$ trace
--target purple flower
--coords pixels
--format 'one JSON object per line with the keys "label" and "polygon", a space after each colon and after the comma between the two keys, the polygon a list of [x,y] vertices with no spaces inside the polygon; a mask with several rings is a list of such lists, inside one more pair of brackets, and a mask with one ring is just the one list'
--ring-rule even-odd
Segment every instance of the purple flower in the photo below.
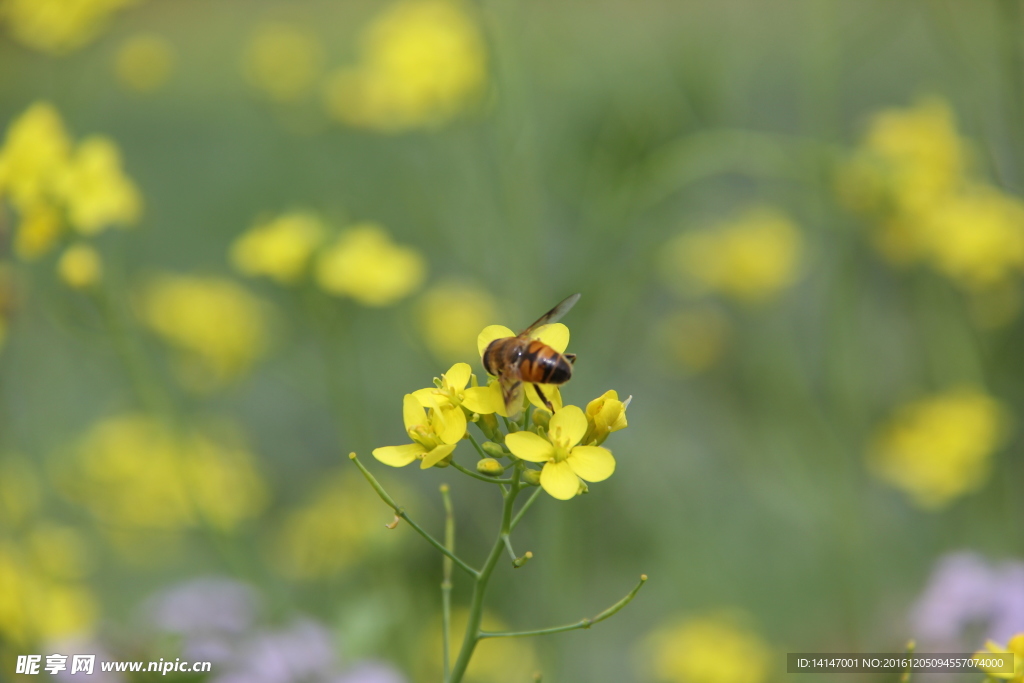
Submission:
{"label": "purple flower", "polygon": [[939,560],[924,591],[911,610],[910,619],[914,635],[926,646],[953,649],[966,647],[970,649],[979,647],[987,637],[1003,643],[1013,634],[1024,630],[1024,562],[1014,561],[992,566],[976,553],[960,552],[945,556]]}
{"label": "purple flower", "polygon": [[369,661],[363,661],[350,668],[341,676],[331,679],[330,683],[406,683],[405,677],[393,667],[383,662]]}
{"label": "purple flower", "polygon": [[253,590],[244,584],[229,579],[207,578],[193,580],[163,592],[150,600],[146,609],[150,621],[160,630],[185,636],[243,633],[252,626],[258,605],[258,600]]}

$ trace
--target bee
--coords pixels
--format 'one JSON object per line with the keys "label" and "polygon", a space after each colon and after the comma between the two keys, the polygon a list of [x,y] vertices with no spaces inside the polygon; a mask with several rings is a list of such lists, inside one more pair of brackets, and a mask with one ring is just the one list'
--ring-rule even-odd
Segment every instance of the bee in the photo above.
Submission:
{"label": "bee", "polygon": [[497,377],[502,390],[506,411],[510,417],[514,417],[521,411],[524,383],[531,384],[549,411],[554,412],[552,404],[542,391],[540,384],[562,385],[571,378],[576,355],[560,353],[541,341],[530,337],[531,333],[541,326],[558,321],[576,304],[581,295],[576,293],[565,299],[516,336],[497,339],[488,345],[482,355],[483,366],[489,374]]}

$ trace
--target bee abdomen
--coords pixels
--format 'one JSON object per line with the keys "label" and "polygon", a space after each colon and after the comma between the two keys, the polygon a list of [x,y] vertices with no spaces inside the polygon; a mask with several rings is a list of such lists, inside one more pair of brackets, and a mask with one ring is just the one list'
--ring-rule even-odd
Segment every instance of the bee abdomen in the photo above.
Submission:
{"label": "bee abdomen", "polygon": [[563,384],[570,379],[572,372],[572,366],[564,356],[541,342],[534,340],[523,353],[519,366],[521,376],[525,381],[538,384]]}

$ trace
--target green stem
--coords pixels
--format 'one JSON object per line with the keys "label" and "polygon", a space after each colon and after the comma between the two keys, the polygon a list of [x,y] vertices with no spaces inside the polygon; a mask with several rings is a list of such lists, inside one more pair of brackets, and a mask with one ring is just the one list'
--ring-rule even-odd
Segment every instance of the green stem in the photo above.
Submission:
{"label": "green stem", "polygon": [[467,436],[476,450],[482,459],[490,457],[483,451],[482,447],[472,434],[467,430]]}
{"label": "green stem", "polygon": [[462,647],[447,683],[461,683],[480,637],[480,626],[482,618],[484,600],[489,581],[505,546],[504,539],[511,531],[512,516],[514,503],[520,489],[521,464],[516,464],[508,494],[504,494],[501,528],[482,569],[476,578],[469,611],[469,616]]}
{"label": "green stem", "polygon": [[571,624],[535,630],[512,632],[490,632],[482,631],[478,634],[479,639],[490,638],[538,636],[588,628],[599,622],[609,618],[618,612],[633,600],[647,579],[647,575],[641,575],[640,580],[633,590],[613,605],[592,618],[586,618]]}
{"label": "green stem", "polygon": [[510,479],[499,479],[488,477],[472,471],[457,463],[453,459],[450,463],[455,469],[473,478],[490,483],[504,484],[513,481]]}
{"label": "green stem", "polygon": [[[452,560],[446,555],[442,562],[443,574],[441,588],[442,593],[443,649],[443,660],[444,682],[448,681],[450,669],[450,636],[451,614],[452,568]],[[440,490],[443,501],[445,513],[445,547],[453,556],[455,551],[455,524],[452,504],[448,484],[442,484]]]}
{"label": "green stem", "polygon": [[397,504],[373,476],[358,459],[355,453],[350,453],[349,458],[354,462],[382,500],[394,511],[396,516],[404,520],[427,541],[444,555],[449,558],[464,571],[474,578],[479,580],[480,572],[474,569],[457,556],[411,519],[404,509]]}
{"label": "green stem", "polygon": [[512,520],[510,529],[514,530],[527,511],[537,499],[543,490],[539,485],[537,488],[526,501],[520,509],[515,515]]}

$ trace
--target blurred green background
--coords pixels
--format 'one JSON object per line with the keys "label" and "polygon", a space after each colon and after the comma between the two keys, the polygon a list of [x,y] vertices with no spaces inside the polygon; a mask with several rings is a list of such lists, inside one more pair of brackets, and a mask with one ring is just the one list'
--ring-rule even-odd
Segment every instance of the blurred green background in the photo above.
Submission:
{"label": "blurred green background", "polygon": [[[493,488],[448,469],[389,469],[369,456],[372,448],[404,442],[400,399],[463,360],[484,380],[474,339],[486,324],[522,328],[572,291],[584,295],[566,319],[579,360],[563,399],[580,407],[609,389],[630,397],[628,428],[609,439],[617,472],[568,503],[543,496],[517,533],[516,546],[537,556],[521,571],[500,565],[488,612],[511,629],[535,628],[597,614],[647,572],[649,584],[621,614],[591,630],[483,647],[477,681],[576,680],[759,683],[783,678],[786,651],[897,652],[929,630],[914,616],[935,565],[947,552],[970,551],[997,567],[1024,553],[1021,444],[1016,416],[1024,402],[1020,307],[1024,252],[1024,29],[1017,0],[780,3],[328,1],[2,0],[0,35],[0,170],[3,344],[0,357],[0,659],[6,680],[17,656],[84,636],[115,659],[175,658],[180,643],[141,623],[149,597],[195,577],[226,576],[255,588],[265,629],[308,614],[332,635],[344,668],[362,660],[384,661],[411,681],[437,680],[440,558],[408,528],[384,529],[391,516],[344,456],[353,450],[425,527],[441,533],[440,483],[452,484],[461,555],[477,564],[491,541],[501,507]],[[966,617],[956,611],[954,589],[931,591],[947,608],[951,636],[932,647],[968,652],[1024,629],[1022,578]],[[88,156],[83,141],[97,134],[114,147]],[[472,467],[474,451],[461,443],[455,458]],[[456,606],[469,603],[465,585],[455,585]]]}

